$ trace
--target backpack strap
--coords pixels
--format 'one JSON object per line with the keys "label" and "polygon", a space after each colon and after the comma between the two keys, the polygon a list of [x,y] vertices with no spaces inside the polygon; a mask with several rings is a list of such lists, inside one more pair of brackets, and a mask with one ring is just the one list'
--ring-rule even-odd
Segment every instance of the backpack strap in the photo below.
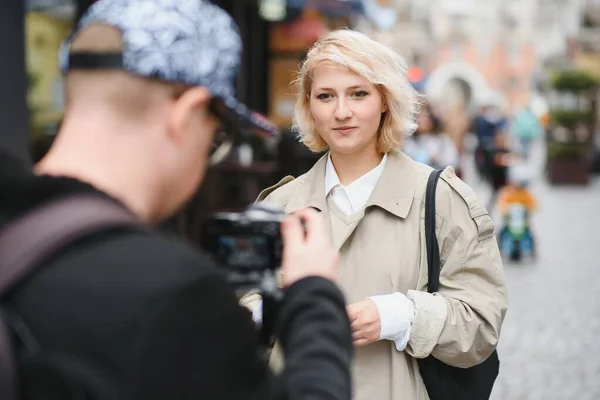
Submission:
{"label": "backpack strap", "polygon": [[443,170],[433,170],[429,177],[426,190],[425,205],[425,235],[427,252],[428,272],[428,292],[431,293],[437,292],[439,285],[440,259],[439,247],[436,235],[436,208],[435,204],[437,183]]}
{"label": "backpack strap", "polygon": [[59,250],[78,239],[98,231],[106,229],[141,225],[140,221],[129,211],[111,199],[95,195],[78,195],[65,197],[43,205],[31,211],[11,222],[0,230],[0,297],[6,295],[14,286],[31,273],[39,264]]}
{"label": "backpack strap", "polygon": [[[0,298],[6,296],[15,286],[33,273],[47,259],[68,245],[88,235],[107,229],[126,227],[141,226],[140,221],[129,211],[111,199],[95,195],[79,195],[65,197],[40,206],[11,222],[0,230]],[[0,320],[0,400],[14,400],[18,399],[17,370],[15,356],[11,345],[13,334],[5,321]],[[8,317],[3,312],[0,318]]]}

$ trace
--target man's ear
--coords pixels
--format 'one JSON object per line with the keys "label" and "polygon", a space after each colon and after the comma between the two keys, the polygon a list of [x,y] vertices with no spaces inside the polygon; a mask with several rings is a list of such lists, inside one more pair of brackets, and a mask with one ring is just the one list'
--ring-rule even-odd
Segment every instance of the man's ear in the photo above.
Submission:
{"label": "man's ear", "polygon": [[205,115],[210,112],[208,108],[212,97],[210,92],[207,88],[201,87],[195,87],[186,90],[182,95],[172,102],[167,124],[167,131],[169,136],[178,143],[182,142],[186,133],[190,131],[194,123],[194,119]]}

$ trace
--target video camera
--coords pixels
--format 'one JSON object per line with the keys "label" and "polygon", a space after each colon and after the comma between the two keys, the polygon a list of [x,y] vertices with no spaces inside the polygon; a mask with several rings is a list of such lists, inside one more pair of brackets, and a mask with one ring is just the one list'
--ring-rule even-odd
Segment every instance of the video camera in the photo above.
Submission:
{"label": "video camera", "polygon": [[259,290],[263,299],[262,337],[265,344],[270,344],[279,305],[283,297],[283,292],[279,285],[276,277],[282,261],[282,240],[280,232],[280,225],[285,215],[283,210],[273,205],[261,203],[252,205],[240,213],[226,212],[216,213],[206,220],[203,227],[201,243],[203,248],[216,257],[219,263],[227,269],[229,281],[237,291]]}

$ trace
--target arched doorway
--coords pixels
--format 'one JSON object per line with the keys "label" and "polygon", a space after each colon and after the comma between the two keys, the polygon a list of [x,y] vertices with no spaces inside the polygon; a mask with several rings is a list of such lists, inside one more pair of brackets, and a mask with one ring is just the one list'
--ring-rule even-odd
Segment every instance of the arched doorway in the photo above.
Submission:
{"label": "arched doorway", "polygon": [[475,112],[478,107],[489,95],[490,90],[482,74],[471,65],[466,63],[449,63],[442,65],[434,70],[428,78],[425,88],[426,95],[436,103],[446,104],[450,101],[457,102],[462,102],[465,109],[470,113]]}
{"label": "arched doorway", "polygon": [[460,109],[468,111],[472,102],[473,90],[470,84],[462,78],[458,77],[453,77],[446,82],[442,90],[442,95],[450,109]]}
{"label": "arched doorway", "polygon": [[449,63],[440,66],[430,74],[425,87],[425,94],[435,105],[442,121],[443,129],[454,141],[458,149],[462,152],[465,136],[469,130],[472,119],[480,105],[489,95],[490,90],[483,76],[472,66],[466,63]]}

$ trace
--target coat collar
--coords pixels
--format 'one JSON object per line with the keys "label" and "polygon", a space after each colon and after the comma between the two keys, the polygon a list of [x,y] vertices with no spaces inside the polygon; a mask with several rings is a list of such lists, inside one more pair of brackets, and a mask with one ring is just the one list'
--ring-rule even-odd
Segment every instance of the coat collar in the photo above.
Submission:
{"label": "coat collar", "polygon": [[[406,218],[413,202],[416,186],[416,172],[414,168],[414,161],[403,153],[399,151],[388,153],[388,159],[380,178],[374,189],[365,207],[377,206],[384,209],[397,217]],[[325,176],[328,154],[327,152],[316,163],[300,180],[286,207],[286,212],[290,213],[308,207],[312,207],[322,211],[326,210]]]}

